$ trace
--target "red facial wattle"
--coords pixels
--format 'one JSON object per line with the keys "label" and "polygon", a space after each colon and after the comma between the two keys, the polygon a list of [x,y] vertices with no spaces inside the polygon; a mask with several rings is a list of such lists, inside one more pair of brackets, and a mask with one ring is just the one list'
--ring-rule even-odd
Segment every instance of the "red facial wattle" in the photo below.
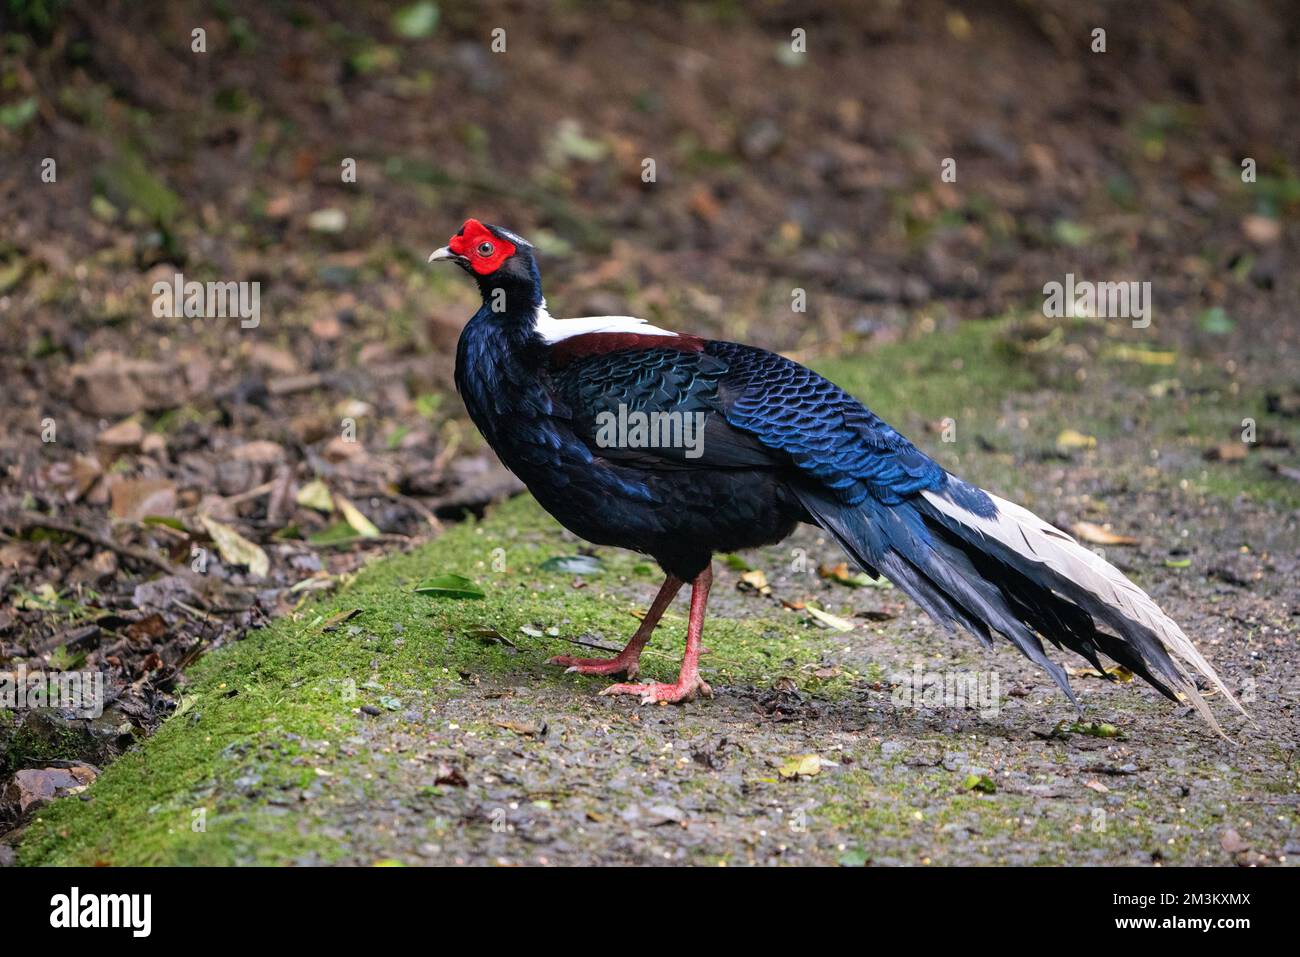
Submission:
{"label": "red facial wattle", "polygon": [[516,252],[516,245],[495,235],[476,219],[468,219],[457,234],[451,239],[448,246],[452,252],[467,259],[474,272],[486,276],[498,270],[506,260]]}

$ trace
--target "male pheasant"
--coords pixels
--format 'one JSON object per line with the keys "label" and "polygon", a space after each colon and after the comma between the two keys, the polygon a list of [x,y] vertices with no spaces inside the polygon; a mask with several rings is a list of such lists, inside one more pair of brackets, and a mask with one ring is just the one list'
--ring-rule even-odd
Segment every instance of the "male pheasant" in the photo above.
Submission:
{"label": "male pheasant", "polygon": [[533,247],[513,232],[470,219],[430,260],[456,262],[477,281],[484,302],[458,340],[455,380],[471,417],[499,458],[562,525],[589,542],[635,550],[655,559],[667,576],[643,621],[622,652],[610,659],[559,657],[551,661],[582,673],[636,677],[640,654],[664,611],[685,582],[692,585],[685,655],[676,683],[615,683],[601,693],[637,695],[645,702],[679,702],[712,692],[698,672],[712,555],[781,542],[801,522],[824,528],[869,575],[887,577],[947,630],[959,624],[988,645],[999,634],[1046,671],[1077,706],[1064,669],[1044,652],[1043,640],[1073,650],[1104,673],[1101,654],[1136,673],[1171,699],[1188,701],[1217,728],[1191,675],[1198,674],[1235,706],[1237,702],[1196,647],[1151,598],[1109,563],[1025,509],[973,486],[948,472],[841,388],[788,358],[749,346],[671,332],[628,316],[556,320],[548,312]]}

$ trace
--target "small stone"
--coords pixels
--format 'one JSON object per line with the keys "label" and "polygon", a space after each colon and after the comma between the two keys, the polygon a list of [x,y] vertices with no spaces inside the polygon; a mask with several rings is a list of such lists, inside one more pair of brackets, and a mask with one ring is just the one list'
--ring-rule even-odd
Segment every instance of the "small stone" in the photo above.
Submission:
{"label": "small stone", "polygon": [[0,806],[20,815],[24,815],[56,798],[78,793],[95,780],[98,772],[88,764],[72,764],[65,768],[26,769],[15,773],[0,796]]}
{"label": "small stone", "polygon": [[680,823],[687,817],[683,811],[675,806],[666,804],[655,804],[646,809],[645,823],[649,826],[657,826],[670,823]]}
{"label": "small stone", "polygon": [[309,229],[316,232],[331,233],[340,233],[347,227],[347,216],[343,210],[336,208],[325,208],[314,211],[309,215],[307,223]]}
{"label": "small stone", "polygon": [[753,122],[745,130],[740,139],[741,152],[748,159],[763,159],[774,153],[781,143],[783,138],[782,130],[773,119],[764,117]]}
{"label": "small stone", "polygon": [[166,451],[166,440],[164,436],[155,432],[151,432],[146,434],[141,442],[140,448],[143,453],[156,457],[163,455]]}
{"label": "small stone", "polygon": [[1223,850],[1230,854],[1234,854],[1249,850],[1249,846],[1242,838],[1238,831],[1229,827],[1224,830],[1220,835],[1220,843]]}
{"label": "small stone", "polygon": [[139,449],[145,436],[144,430],[140,423],[133,420],[124,420],[100,432],[97,438],[97,443],[107,450],[120,452],[131,451]]}
{"label": "small stone", "polygon": [[1241,225],[1244,236],[1253,243],[1261,246],[1274,244],[1281,238],[1282,232],[1281,224],[1279,220],[1261,215],[1253,214],[1243,218]]}
{"label": "small stone", "polygon": [[315,319],[311,324],[312,334],[319,339],[330,341],[337,340],[342,334],[342,326],[340,320],[334,316],[325,316]]}

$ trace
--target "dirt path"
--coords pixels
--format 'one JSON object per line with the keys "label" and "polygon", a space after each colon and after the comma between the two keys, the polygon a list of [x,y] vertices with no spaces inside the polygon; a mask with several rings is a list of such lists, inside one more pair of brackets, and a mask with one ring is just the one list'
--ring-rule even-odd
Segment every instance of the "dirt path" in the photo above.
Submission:
{"label": "dirt path", "polygon": [[[629,632],[656,585],[655,572],[633,555],[600,550],[604,573],[586,578],[545,570],[544,561],[580,547],[523,497],[415,552],[374,563],[333,597],[201,661],[177,713],[150,741],[109,768],[83,799],[59,802],[28,827],[20,851],[23,862],[172,862],[761,863],[1284,863],[1297,857],[1295,514],[1283,505],[1239,497],[1231,503],[1180,476],[1179,468],[1207,469],[1199,454],[1180,464],[1178,435],[1119,433],[1082,452],[1011,456],[994,448],[1052,449],[1060,421],[1088,415],[1087,402],[1119,403],[1139,417],[1153,398],[1117,365],[1090,363],[1095,390],[1069,401],[1043,389],[1011,390],[986,406],[990,381],[1014,381],[994,366],[954,373],[943,358],[952,341],[935,336],[896,347],[941,368],[943,401],[969,409],[970,437],[941,450],[988,484],[1015,458],[1014,493],[1054,520],[1107,521],[1138,544],[1109,550],[1195,637],[1228,683],[1248,699],[1254,726],[1215,706],[1237,744],[1226,742],[1146,688],[1079,675],[1072,680],[1087,711],[1079,717],[1045,677],[1005,647],[985,654],[971,638],[947,639],[894,590],[846,587],[818,575],[817,566],[840,560],[812,528],[747,560],[766,577],[772,596],[741,589],[742,570],[720,562],[703,672],[716,698],[679,707],[648,707],[594,696],[603,681],[560,674],[544,660],[586,641],[611,647]],[[467,574],[484,588],[482,600],[434,600],[412,592],[419,580],[442,573]],[[662,624],[646,669],[653,677],[671,678],[684,620],[677,606]],[[967,699],[908,696],[918,668],[924,682],[974,677]],[[851,632],[826,631],[778,601],[818,605],[853,622]],[[1165,451],[1166,468],[1149,473],[1126,466],[1151,447]],[[897,359],[879,352],[853,362],[863,376]],[[1006,338],[1007,327],[976,327],[978,336]],[[969,355],[983,348],[973,339],[959,344]]]}

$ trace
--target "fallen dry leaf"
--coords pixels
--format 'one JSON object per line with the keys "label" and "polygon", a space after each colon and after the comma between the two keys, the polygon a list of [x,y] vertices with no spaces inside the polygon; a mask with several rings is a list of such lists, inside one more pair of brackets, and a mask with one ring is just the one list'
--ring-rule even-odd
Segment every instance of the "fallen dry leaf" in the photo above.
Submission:
{"label": "fallen dry leaf", "polygon": [[360,441],[346,439],[341,436],[336,436],[325,445],[323,454],[327,461],[334,463],[338,463],[365,456],[367,451]]}
{"label": "fallen dry leaf", "polygon": [[852,631],[856,627],[854,622],[810,606],[805,609],[817,622],[833,630],[844,632]]}
{"label": "fallen dry leaf", "polygon": [[1090,677],[1103,678],[1108,676],[1123,683],[1131,682],[1134,677],[1134,673],[1122,665],[1113,665],[1106,668],[1104,674],[1091,667],[1080,667],[1066,666],[1067,675],[1073,677]]}
{"label": "fallen dry leaf", "polygon": [[166,623],[160,614],[153,613],[126,626],[123,630],[124,634],[129,638],[137,641],[154,640],[163,636],[167,631]]}
{"label": "fallen dry leaf", "polygon": [[1176,364],[1178,360],[1178,353],[1171,351],[1150,350],[1124,345],[1111,348],[1105,353],[1106,357],[1124,361],[1128,361],[1151,366],[1171,366]]}
{"label": "fallen dry leaf", "polygon": [[235,565],[246,565],[253,576],[264,577],[269,573],[269,560],[266,554],[259,546],[240,535],[236,530],[205,515],[199,515],[200,520],[216,545],[219,553],[224,560]]}
{"label": "fallen dry leaf", "polygon": [[779,776],[786,779],[816,776],[823,767],[823,759],[815,754],[805,754],[791,757],[784,762],[778,769]]}
{"label": "fallen dry leaf", "polygon": [[324,513],[334,512],[334,504],[333,497],[325,483],[317,479],[305,484],[300,488],[295,499],[297,504]]}
{"label": "fallen dry leaf", "polygon": [[841,562],[834,565],[823,564],[818,566],[817,572],[821,578],[851,587],[875,587],[877,583],[870,578],[865,572],[855,572],[851,571],[847,562]]}
{"label": "fallen dry leaf", "polygon": [[150,516],[170,516],[176,511],[177,493],[175,483],[166,479],[130,479],[117,482],[111,488],[111,514],[117,518],[137,521]]}
{"label": "fallen dry leaf", "polygon": [[377,537],[382,533],[351,501],[340,495],[335,495],[334,500],[347,522],[360,536],[370,538]]}
{"label": "fallen dry leaf", "polygon": [[1056,438],[1056,448],[1066,451],[1081,449],[1092,449],[1097,447],[1097,439],[1093,436],[1082,433],[1073,429],[1064,429]]}
{"label": "fallen dry leaf", "polygon": [[1138,539],[1113,533],[1106,528],[1089,522],[1080,521],[1075,523],[1071,528],[1072,533],[1080,540],[1089,544],[1104,545],[1134,545],[1138,543]]}
{"label": "fallen dry leaf", "polygon": [[1248,448],[1245,442],[1225,442],[1207,450],[1205,454],[1206,459],[1213,461],[1234,462],[1244,460],[1247,456]]}
{"label": "fallen dry leaf", "polygon": [[132,419],[128,419],[118,423],[100,432],[96,439],[97,443],[104,448],[113,451],[126,451],[138,449],[143,441],[145,433],[140,423]]}
{"label": "fallen dry leaf", "polygon": [[549,726],[544,722],[520,722],[504,720],[494,721],[495,726],[511,731],[521,736],[530,737],[545,737]]}

